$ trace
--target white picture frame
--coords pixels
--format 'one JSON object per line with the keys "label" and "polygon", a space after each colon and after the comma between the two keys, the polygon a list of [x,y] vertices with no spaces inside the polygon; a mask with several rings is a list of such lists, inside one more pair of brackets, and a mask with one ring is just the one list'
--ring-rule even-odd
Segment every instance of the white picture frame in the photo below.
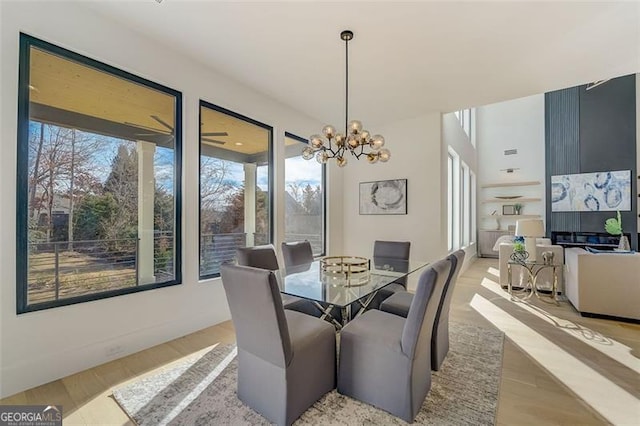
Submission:
{"label": "white picture frame", "polygon": [[394,179],[390,180],[363,182],[360,183],[359,192],[359,215],[407,215],[407,179]]}

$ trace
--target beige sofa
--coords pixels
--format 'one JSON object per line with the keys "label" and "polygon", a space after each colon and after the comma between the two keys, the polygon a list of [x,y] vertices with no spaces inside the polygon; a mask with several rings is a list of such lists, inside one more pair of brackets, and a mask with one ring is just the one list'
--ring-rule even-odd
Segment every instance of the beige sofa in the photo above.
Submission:
{"label": "beige sofa", "polygon": [[591,253],[579,248],[570,248],[565,251],[566,265],[566,295],[575,308],[583,314],[595,314],[640,320],[640,254]]}
{"label": "beige sofa", "polygon": [[[564,283],[563,271],[564,257],[564,252],[563,247],[556,245],[550,245],[550,241],[548,240],[542,242],[549,241],[549,245],[543,244],[537,244],[537,260],[542,261],[542,253],[548,251],[554,252],[554,264],[559,266],[556,270],[558,279],[557,288],[558,292],[563,293]],[[500,276],[499,281],[501,286],[506,287],[508,284],[508,272],[507,263],[511,254],[513,253],[513,243],[502,243],[499,247],[499,268]],[[551,290],[553,281],[553,268],[547,268],[540,272],[537,279],[537,287]],[[523,271],[521,266],[516,265],[512,265],[512,285],[519,286],[521,282],[527,279],[527,274]]]}

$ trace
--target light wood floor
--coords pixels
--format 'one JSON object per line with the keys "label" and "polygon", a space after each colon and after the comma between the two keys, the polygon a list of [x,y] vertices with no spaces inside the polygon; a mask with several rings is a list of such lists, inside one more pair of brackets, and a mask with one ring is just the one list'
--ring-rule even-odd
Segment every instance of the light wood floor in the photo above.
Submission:
{"label": "light wood floor", "polygon": [[[131,424],[129,419],[109,395],[113,388],[175,362],[188,355],[207,350],[213,345],[233,342],[235,338],[232,322],[225,322],[166,343],[0,400],[0,404],[63,404],[64,424],[109,424],[114,425]],[[505,339],[497,424],[502,425],[601,425],[608,422],[510,340]],[[609,357],[603,356],[576,339],[523,311],[515,304],[503,299],[480,285],[483,279],[498,280],[489,271],[497,266],[497,261],[490,259],[479,259],[458,279],[451,308],[451,320],[477,324],[488,327],[494,326],[468,304],[476,293],[483,296],[528,325],[636,397],[640,399],[640,376]],[[635,357],[640,357],[640,325],[580,317],[566,302],[557,307],[544,305],[544,309],[557,317],[569,320],[630,347]]]}

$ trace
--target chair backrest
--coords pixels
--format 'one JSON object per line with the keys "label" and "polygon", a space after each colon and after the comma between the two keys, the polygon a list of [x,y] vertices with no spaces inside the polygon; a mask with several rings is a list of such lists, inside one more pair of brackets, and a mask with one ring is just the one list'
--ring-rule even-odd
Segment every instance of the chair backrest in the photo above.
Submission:
{"label": "chair backrest", "polygon": [[238,265],[270,270],[278,270],[279,266],[274,246],[270,244],[266,245],[251,247],[244,247],[236,249],[236,260]]}
{"label": "chair backrest", "polygon": [[424,348],[430,348],[430,341],[432,333],[432,328],[439,305],[443,289],[451,269],[451,262],[447,259],[443,259],[429,266],[420,276],[415,294],[412,301],[405,323],[402,334],[401,343],[402,352],[413,360],[416,356],[416,352]]}
{"label": "chair backrest", "polygon": [[376,240],[374,243],[373,257],[380,257],[397,259],[404,260],[408,260],[410,255],[410,242],[392,241],[382,241]]}
{"label": "chair backrest", "polygon": [[458,250],[445,258],[451,262],[451,269],[443,290],[443,292],[434,323],[434,327],[433,331],[435,332],[441,319],[446,319],[448,320],[450,304],[455,284],[459,273],[465,258],[465,254],[464,250]]}
{"label": "chair backrest", "polygon": [[236,333],[237,347],[280,367],[288,366],[293,356],[292,348],[287,323],[281,298],[274,273],[267,270],[243,266],[226,264],[221,266],[221,276]]}
{"label": "chair backrest", "polygon": [[314,261],[313,256],[313,251],[309,241],[303,241],[299,242],[283,242],[281,247],[285,265],[286,268],[312,263]]}

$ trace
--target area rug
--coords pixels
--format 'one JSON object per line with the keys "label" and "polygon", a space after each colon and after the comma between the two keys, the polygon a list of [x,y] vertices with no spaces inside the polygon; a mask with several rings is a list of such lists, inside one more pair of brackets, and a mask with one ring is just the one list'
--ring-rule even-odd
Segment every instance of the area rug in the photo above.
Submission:
{"label": "area rug", "polygon": [[[236,395],[237,362],[235,356],[237,349],[229,345],[216,347],[201,356],[188,358],[172,367],[114,390],[113,397],[135,423],[139,425],[269,425],[268,421],[241,402]],[[498,331],[460,323],[450,323],[450,351],[440,371],[433,372],[432,387],[414,423],[419,424],[442,425],[494,425],[497,406],[503,346],[503,334]],[[403,425],[405,422],[381,410],[339,394],[334,390],[326,395],[311,407],[296,421],[294,425]]]}

